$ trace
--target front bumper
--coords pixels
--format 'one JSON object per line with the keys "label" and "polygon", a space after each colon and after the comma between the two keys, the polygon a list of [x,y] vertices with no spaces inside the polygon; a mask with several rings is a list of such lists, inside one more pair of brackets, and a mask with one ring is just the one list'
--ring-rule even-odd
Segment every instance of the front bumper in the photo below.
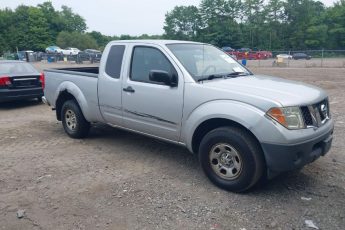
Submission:
{"label": "front bumper", "polygon": [[16,89],[0,89],[0,102],[4,102],[17,100],[35,98],[40,98],[44,95],[43,90],[41,87],[36,87],[36,88]]}
{"label": "front bumper", "polygon": [[329,131],[316,138],[302,143],[289,145],[283,145],[275,144],[261,143],[265,156],[268,169],[273,174],[289,171],[301,168],[306,165],[314,161],[320,157],[325,155],[329,151],[331,147],[333,136],[333,126],[332,129]]}

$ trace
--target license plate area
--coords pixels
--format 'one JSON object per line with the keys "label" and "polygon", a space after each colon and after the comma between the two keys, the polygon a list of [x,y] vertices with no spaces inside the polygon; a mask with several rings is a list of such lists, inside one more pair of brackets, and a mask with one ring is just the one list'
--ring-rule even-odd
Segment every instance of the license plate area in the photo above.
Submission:
{"label": "license plate area", "polygon": [[322,142],[323,150],[323,155],[322,153],[323,157],[330,149],[332,144],[333,137],[333,134],[332,133],[329,137]]}
{"label": "license plate area", "polygon": [[38,78],[33,77],[29,77],[27,78],[15,78],[12,80],[12,84],[14,88],[23,88],[32,87],[36,87],[40,85]]}

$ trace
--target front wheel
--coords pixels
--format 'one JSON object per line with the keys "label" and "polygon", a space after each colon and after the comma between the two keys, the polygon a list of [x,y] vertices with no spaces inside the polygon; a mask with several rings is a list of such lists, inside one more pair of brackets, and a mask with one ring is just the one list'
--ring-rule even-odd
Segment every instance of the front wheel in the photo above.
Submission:
{"label": "front wheel", "polygon": [[261,148],[255,139],[245,130],[235,127],[222,127],[211,131],[204,137],[200,145],[199,152],[199,157],[202,169],[210,180],[216,185],[226,190],[236,192],[242,192],[247,190],[254,186],[263,175],[265,165],[263,155]]}
{"label": "front wheel", "polygon": [[70,137],[75,138],[83,138],[87,136],[90,128],[90,123],[85,119],[79,106],[76,102],[75,100],[68,100],[63,104],[61,112],[61,115],[63,127],[65,131]]}

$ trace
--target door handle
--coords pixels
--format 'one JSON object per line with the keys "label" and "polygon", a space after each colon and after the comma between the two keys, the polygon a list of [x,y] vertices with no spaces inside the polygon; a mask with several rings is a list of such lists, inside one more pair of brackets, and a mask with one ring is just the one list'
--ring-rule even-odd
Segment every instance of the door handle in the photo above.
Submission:
{"label": "door handle", "polygon": [[126,87],[128,88],[123,88],[123,91],[131,93],[134,93],[136,91],[130,86]]}

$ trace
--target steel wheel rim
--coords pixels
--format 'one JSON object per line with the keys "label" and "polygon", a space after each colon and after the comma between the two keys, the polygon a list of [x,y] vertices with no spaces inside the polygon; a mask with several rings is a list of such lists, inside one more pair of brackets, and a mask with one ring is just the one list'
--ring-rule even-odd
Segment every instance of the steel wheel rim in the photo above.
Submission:
{"label": "steel wheel rim", "polygon": [[209,159],[212,170],[220,177],[223,179],[228,180],[233,180],[237,178],[238,178],[241,173],[243,167],[243,163],[240,155],[236,149],[232,146],[230,144],[224,143],[219,143],[215,145],[214,145],[211,150],[209,154]]}
{"label": "steel wheel rim", "polygon": [[65,113],[65,121],[66,125],[68,128],[69,129],[73,131],[76,129],[77,125],[77,121],[76,114],[71,110],[67,110]]}

